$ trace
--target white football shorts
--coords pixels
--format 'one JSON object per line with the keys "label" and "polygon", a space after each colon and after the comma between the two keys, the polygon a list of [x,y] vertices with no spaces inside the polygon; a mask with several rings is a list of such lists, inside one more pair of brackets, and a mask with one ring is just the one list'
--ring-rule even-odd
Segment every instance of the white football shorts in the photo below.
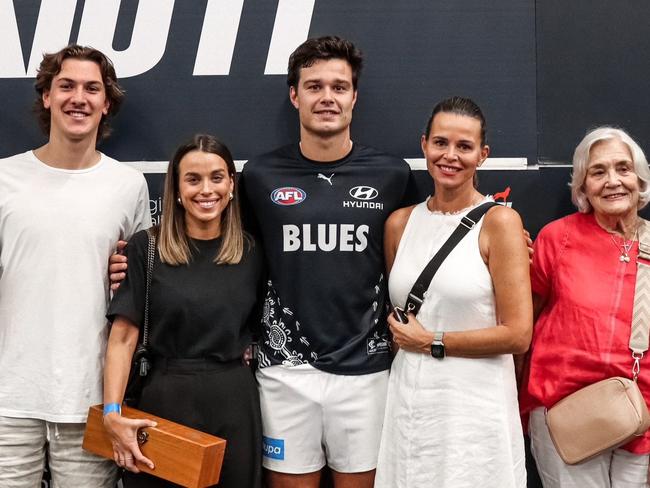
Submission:
{"label": "white football shorts", "polygon": [[340,375],[323,372],[308,364],[290,367],[277,365],[259,369],[257,375],[259,384],[263,429],[263,464],[265,468],[282,473],[299,474],[316,472],[326,465],[339,473],[355,473],[375,470],[384,415],[389,370],[370,374],[356,375]]}

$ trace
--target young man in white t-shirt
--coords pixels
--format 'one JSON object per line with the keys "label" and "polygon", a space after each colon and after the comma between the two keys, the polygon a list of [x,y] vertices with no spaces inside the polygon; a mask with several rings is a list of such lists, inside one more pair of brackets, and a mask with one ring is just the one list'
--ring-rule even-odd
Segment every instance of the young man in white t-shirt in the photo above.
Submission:
{"label": "young man in white t-shirt", "polygon": [[92,48],[71,45],[56,53],[45,55],[39,69],[35,85],[38,95],[36,107],[40,123],[49,139],[44,146],[0,161],[0,487],[39,487],[46,455],[55,487],[113,487],[116,480],[116,464],[84,452],[81,447],[88,407],[102,400],[102,371],[108,329],[105,314],[109,296],[106,267],[115,242],[151,225],[148,190],[142,174],[96,151],[97,141],[109,134],[108,119],[117,112],[124,96],[111,63],[102,53]]}

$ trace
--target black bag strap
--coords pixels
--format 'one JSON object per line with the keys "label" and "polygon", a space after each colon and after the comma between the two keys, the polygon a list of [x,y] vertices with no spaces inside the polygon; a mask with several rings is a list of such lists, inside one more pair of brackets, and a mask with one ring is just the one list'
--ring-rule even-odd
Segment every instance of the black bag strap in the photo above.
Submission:
{"label": "black bag strap", "polygon": [[142,342],[137,346],[142,356],[140,360],[139,371],[139,376],[146,376],[150,368],[150,364],[147,355],[149,332],[149,317],[150,313],[149,309],[150,295],[150,291],[153,271],[156,248],[156,235],[151,229],[147,229],[148,242],[147,253],[146,281],[145,288],[145,304],[143,322],[143,327]]}
{"label": "black bag strap", "polygon": [[144,312],[143,335],[143,340],[142,342],[145,347],[148,345],[149,325],[149,312],[150,292],[156,247],[156,237],[151,229],[147,229],[148,242],[147,255],[146,281],[145,292],[145,307]]}
{"label": "black bag strap", "polygon": [[415,282],[407,298],[404,310],[417,315],[422,305],[425,293],[428,289],[431,282],[435,274],[441,265],[450,253],[456,246],[484,215],[489,209],[498,204],[494,202],[485,202],[470,211],[462,217],[460,223],[423,270]]}

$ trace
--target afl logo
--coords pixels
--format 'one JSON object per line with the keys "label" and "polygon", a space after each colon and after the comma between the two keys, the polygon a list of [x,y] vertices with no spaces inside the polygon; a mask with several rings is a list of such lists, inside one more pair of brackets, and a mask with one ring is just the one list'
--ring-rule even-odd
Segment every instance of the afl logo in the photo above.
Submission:
{"label": "afl logo", "polygon": [[357,186],[349,190],[350,196],[356,199],[361,200],[370,200],[375,199],[378,195],[378,190],[372,187],[368,186]]}
{"label": "afl logo", "polygon": [[271,194],[271,200],[276,204],[284,206],[295,205],[301,203],[305,200],[307,195],[305,191],[299,188],[295,187],[282,187],[274,190]]}

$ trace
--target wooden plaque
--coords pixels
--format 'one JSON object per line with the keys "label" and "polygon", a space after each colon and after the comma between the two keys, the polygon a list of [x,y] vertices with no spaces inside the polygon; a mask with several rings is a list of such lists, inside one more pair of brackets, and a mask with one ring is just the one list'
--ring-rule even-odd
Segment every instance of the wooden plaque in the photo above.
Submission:
{"label": "wooden plaque", "polygon": [[[138,463],[137,467],[142,471],[189,488],[204,488],[218,483],[226,445],[226,440],[170,421],[130,407],[122,406],[122,416],[134,419],[149,419],[157,422],[157,426],[144,428],[138,432],[146,434],[147,439],[140,447],[142,453],[154,463],[155,469],[151,470],[145,465]],[[103,425],[103,405],[90,406],[82,448],[97,455],[113,460],[113,448],[108,434]]]}

